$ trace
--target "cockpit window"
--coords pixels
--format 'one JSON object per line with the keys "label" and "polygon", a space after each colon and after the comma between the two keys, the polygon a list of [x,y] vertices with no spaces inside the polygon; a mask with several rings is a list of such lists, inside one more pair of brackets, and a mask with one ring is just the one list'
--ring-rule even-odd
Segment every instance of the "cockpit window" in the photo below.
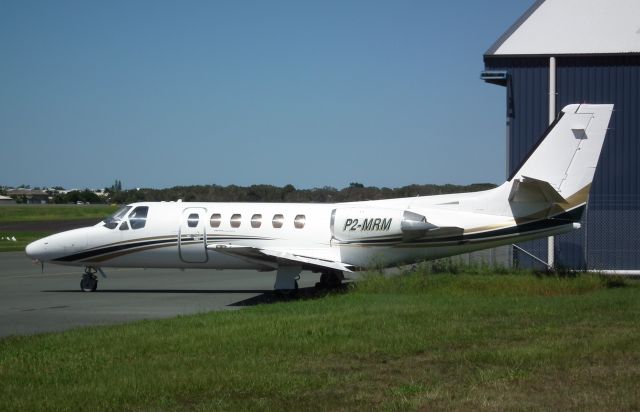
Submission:
{"label": "cockpit window", "polygon": [[132,229],[140,229],[145,227],[148,211],[149,208],[146,206],[139,206],[134,209],[129,216],[129,221]]}
{"label": "cockpit window", "polygon": [[130,229],[129,228],[127,222],[128,221],[124,221],[120,226],[119,230],[123,230],[122,231]]}
{"label": "cockpit window", "polygon": [[124,217],[131,208],[131,206],[127,206],[123,207],[117,211],[112,215],[103,221],[106,223],[103,225],[109,229],[115,229],[118,225],[119,223]]}

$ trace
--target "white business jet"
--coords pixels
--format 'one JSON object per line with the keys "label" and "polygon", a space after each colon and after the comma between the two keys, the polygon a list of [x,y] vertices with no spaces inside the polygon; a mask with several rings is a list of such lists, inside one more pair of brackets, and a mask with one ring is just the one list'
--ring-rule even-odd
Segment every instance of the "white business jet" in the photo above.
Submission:
{"label": "white business jet", "polygon": [[146,202],[127,205],[110,217],[94,226],[63,232],[35,241],[26,247],[27,256],[42,262],[86,267],[80,284],[83,291],[96,291],[98,274],[105,267],[233,269],[277,270],[275,290],[295,290],[302,270],[321,272],[320,285],[330,287],[340,285],[344,273],[364,268],[372,263],[394,265],[444,257],[507,244],[569,232],[579,227],[614,105],[573,104],[565,107],[517,171],[504,184],[491,190],[468,193],[331,204]]}

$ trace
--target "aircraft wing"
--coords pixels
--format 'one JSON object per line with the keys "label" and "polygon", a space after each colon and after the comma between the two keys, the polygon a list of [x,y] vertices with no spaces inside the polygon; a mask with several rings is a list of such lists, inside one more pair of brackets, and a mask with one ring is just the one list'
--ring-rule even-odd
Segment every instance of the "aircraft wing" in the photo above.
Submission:
{"label": "aircraft wing", "polygon": [[274,257],[278,259],[286,260],[294,262],[305,263],[309,265],[339,270],[341,271],[352,272],[351,268],[349,268],[354,266],[340,262],[305,256],[279,251],[264,249],[260,249],[260,252],[268,256]]}
{"label": "aircraft wing", "polygon": [[352,272],[353,266],[342,262],[307,255],[314,253],[307,250],[300,253],[295,253],[276,250],[228,244],[214,244],[206,246],[209,249],[218,252],[237,257],[246,261],[253,263],[261,264],[274,269],[281,264],[293,264],[303,266],[309,266],[324,269],[330,269],[348,272]]}

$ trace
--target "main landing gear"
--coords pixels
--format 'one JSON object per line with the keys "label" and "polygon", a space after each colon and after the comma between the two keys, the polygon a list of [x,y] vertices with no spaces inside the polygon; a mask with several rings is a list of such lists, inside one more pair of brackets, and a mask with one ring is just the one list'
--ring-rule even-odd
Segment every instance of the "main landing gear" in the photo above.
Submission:
{"label": "main landing gear", "polygon": [[[295,294],[298,289],[298,282],[302,268],[301,266],[279,266],[277,272],[274,288],[276,292],[282,295],[286,295]],[[342,281],[345,279],[342,271],[326,269],[321,274],[320,281],[315,285],[317,289],[324,289],[328,290],[339,289],[342,285]]]}
{"label": "main landing gear", "polygon": [[300,278],[300,272],[302,271],[302,267],[296,266],[281,266],[278,267],[274,289],[277,293],[285,295],[297,293],[296,292],[298,289],[298,281]]}
{"label": "main landing gear", "polygon": [[80,283],[80,287],[83,292],[94,292],[97,288],[98,280],[96,275],[97,271],[94,267],[86,267]]}
{"label": "main landing gear", "polygon": [[329,271],[325,271],[321,273],[320,281],[315,284],[316,288],[327,289],[338,289],[342,284],[343,279],[344,281],[344,276],[342,271],[336,271],[333,270]]}

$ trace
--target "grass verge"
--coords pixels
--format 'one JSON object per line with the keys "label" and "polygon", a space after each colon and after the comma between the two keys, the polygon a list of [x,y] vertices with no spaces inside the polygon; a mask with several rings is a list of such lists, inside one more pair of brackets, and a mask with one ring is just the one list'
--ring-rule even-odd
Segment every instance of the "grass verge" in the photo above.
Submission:
{"label": "grass verge", "polygon": [[[41,232],[0,232],[0,252],[17,251],[24,251],[26,245],[31,242],[49,235],[51,233]],[[15,237],[16,241],[11,240]]]}
{"label": "grass verge", "polygon": [[373,274],[347,292],[316,299],[261,305],[240,311],[211,313],[157,321],[144,321],[122,326],[84,328],[62,333],[0,339],[0,410],[317,410],[423,409],[434,410],[638,410],[640,403],[637,383],[640,378],[640,286],[628,281],[612,283],[598,276],[552,277],[523,274],[482,275],[468,274],[424,274],[419,271],[391,278]]}
{"label": "grass verge", "polygon": [[9,222],[43,221],[60,220],[89,219],[95,218],[100,219],[108,216],[116,211],[119,206],[107,205],[4,205],[0,207],[0,223]]}

